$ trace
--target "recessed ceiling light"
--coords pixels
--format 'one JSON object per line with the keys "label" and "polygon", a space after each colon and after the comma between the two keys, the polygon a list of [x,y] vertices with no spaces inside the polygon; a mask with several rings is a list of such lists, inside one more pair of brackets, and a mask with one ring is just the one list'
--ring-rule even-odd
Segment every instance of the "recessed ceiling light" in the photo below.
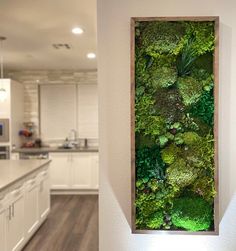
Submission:
{"label": "recessed ceiling light", "polygon": [[81,34],[85,31],[83,29],[79,27],[76,27],[72,29],[72,33],[77,34]]}
{"label": "recessed ceiling light", "polygon": [[94,53],[88,53],[87,56],[87,58],[92,59],[96,58],[96,54]]}

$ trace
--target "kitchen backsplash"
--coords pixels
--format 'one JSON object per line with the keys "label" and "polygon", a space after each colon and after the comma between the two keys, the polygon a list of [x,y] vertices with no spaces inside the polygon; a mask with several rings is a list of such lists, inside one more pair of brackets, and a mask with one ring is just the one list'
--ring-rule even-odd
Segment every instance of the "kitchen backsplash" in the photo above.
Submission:
{"label": "kitchen backsplash", "polygon": [[34,122],[36,127],[35,126],[36,134],[40,133],[39,132],[39,103],[38,86],[41,84],[87,84],[85,83],[92,84],[97,84],[97,71],[92,71],[86,72],[66,70],[47,70],[49,71],[41,70],[36,70],[28,71],[30,70],[24,71],[8,71],[6,74],[7,77],[18,81],[24,85],[24,120],[27,121]]}

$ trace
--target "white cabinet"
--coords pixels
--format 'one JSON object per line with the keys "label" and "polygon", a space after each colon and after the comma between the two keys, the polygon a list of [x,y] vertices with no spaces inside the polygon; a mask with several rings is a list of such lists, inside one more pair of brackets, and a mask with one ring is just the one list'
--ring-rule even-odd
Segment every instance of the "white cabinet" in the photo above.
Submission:
{"label": "white cabinet", "polygon": [[11,159],[14,160],[19,160],[19,153],[11,153]]}
{"label": "white cabinet", "polygon": [[38,180],[39,178],[39,215],[40,221],[43,221],[47,216],[50,210],[50,199],[49,195],[50,191],[50,184],[49,173],[46,171],[45,171],[40,174],[39,175]]}
{"label": "white cabinet", "polygon": [[[0,250],[5,251],[6,249],[6,218],[7,216],[6,212],[7,212],[6,208],[2,207],[1,206],[0,213]],[[1,205],[1,201],[0,203]]]}
{"label": "white cabinet", "polygon": [[67,153],[50,153],[50,158],[52,161],[50,167],[51,187],[53,189],[68,189],[70,186],[70,177],[71,167],[70,169],[71,161],[71,155]]}
{"label": "white cabinet", "polygon": [[20,249],[24,242],[25,235],[24,234],[24,187],[22,186],[18,188],[11,192],[9,196],[10,200],[7,217],[6,230],[6,237],[7,251],[15,251]]}
{"label": "white cabinet", "polygon": [[72,176],[71,177],[71,185],[72,189],[91,189],[92,187],[92,174],[91,157],[87,154],[79,153],[81,154],[72,154],[71,161]]}
{"label": "white cabinet", "polygon": [[44,85],[40,85],[40,101],[41,135],[42,138],[47,140],[64,139],[65,135],[67,135],[71,129],[76,129],[76,114],[75,112],[77,103],[76,94],[76,85],[70,84],[55,84],[51,85],[46,84]]}
{"label": "white cabinet", "polygon": [[26,236],[28,236],[35,232],[36,228],[37,229],[39,222],[38,211],[39,205],[38,207],[38,202],[39,186],[36,177],[34,177],[26,182],[25,187],[25,213],[27,216],[25,219],[25,232]]}
{"label": "white cabinet", "polygon": [[99,187],[99,159],[97,154],[96,154],[92,156],[92,186],[94,189],[98,189]]}
{"label": "white cabinet", "polygon": [[0,196],[3,199],[0,199],[0,251],[20,251],[27,241],[31,238],[33,234],[38,228],[43,221],[44,221],[50,210],[50,200],[49,189],[50,185],[48,171],[45,167],[40,173],[32,174],[21,181],[4,191],[4,196]]}
{"label": "white cabinet", "polygon": [[79,189],[91,190],[98,189],[98,153],[91,153],[89,152],[85,153],[82,152],[78,153],[50,153],[50,159],[52,159],[51,166],[51,173],[50,171],[51,179],[51,189],[56,190],[81,190]]}

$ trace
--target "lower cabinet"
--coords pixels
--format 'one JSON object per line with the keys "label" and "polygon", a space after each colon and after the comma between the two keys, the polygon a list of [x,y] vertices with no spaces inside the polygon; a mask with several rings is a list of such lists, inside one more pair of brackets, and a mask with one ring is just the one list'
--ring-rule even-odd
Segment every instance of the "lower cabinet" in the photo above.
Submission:
{"label": "lower cabinet", "polygon": [[50,153],[50,158],[52,161],[50,167],[51,189],[58,190],[94,190],[98,189],[98,153]]}
{"label": "lower cabinet", "polygon": [[86,154],[72,154],[71,163],[71,188],[74,189],[89,189],[93,188],[92,179],[92,174],[93,170],[91,161],[91,157]]}
{"label": "lower cabinet", "polygon": [[26,237],[32,234],[37,228],[39,224],[39,219],[38,214],[39,214],[38,210],[39,206],[39,185],[37,181],[36,177],[33,178],[26,182],[25,189],[25,213],[27,216],[25,219],[25,231]]}
{"label": "lower cabinet", "polygon": [[13,251],[20,250],[24,242],[25,237],[24,230],[24,223],[25,225],[24,218],[25,220],[24,213],[24,189],[23,184],[21,187],[17,189],[10,193],[9,198],[9,202],[10,202],[8,207],[7,218],[6,217],[7,222],[6,227],[6,237],[7,251]]}
{"label": "lower cabinet", "polygon": [[52,161],[50,167],[51,187],[53,189],[69,189],[70,187],[70,177],[71,167],[70,169],[71,161],[71,157],[69,154],[65,153],[50,153],[49,157],[53,160]]}
{"label": "lower cabinet", "polygon": [[39,215],[40,221],[43,221],[47,216],[50,210],[50,195],[49,197],[50,191],[50,183],[49,174],[48,172],[43,172],[39,178]]}
{"label": "lower cabinet", "polygon": [[[6,251],[4,250],[6,250],[6,230],[5,232],[6,226],[6,219],[5,221],[6,215],[6,209],[1,207],[0,212],[0,250]],[[0,203],[1,205],[1,201]]]}
{"label": "lower cabinet", "polygon": [[50,191],[49,173],[47,169],[45,169],[31,177],[26,179],[19,184],[17,184],[15,188],[9,188],[5,195],[0,201],[0,251],[20,251],[26,243],[31,237],[45,219],[48,214],[50,210],[50,196],[49,189]]}

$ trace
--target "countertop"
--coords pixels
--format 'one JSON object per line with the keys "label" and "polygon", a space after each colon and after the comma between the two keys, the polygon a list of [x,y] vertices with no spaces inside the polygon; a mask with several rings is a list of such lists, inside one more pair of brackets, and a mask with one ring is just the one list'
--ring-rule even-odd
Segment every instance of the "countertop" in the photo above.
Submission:
{"label": "countertop", "polygon": [[0,160],[0,192],[11,185],[37,170],[37,169],[41,168],[46,165],[51,161],[49,160]]}
{"label": "countertop", "polygon": [[99,152],[98,147],[82,147],[67,149],[55,147],[43,147],[39,148],[17,148],[11,151],[14,153],[37,153],[54,152]]}

